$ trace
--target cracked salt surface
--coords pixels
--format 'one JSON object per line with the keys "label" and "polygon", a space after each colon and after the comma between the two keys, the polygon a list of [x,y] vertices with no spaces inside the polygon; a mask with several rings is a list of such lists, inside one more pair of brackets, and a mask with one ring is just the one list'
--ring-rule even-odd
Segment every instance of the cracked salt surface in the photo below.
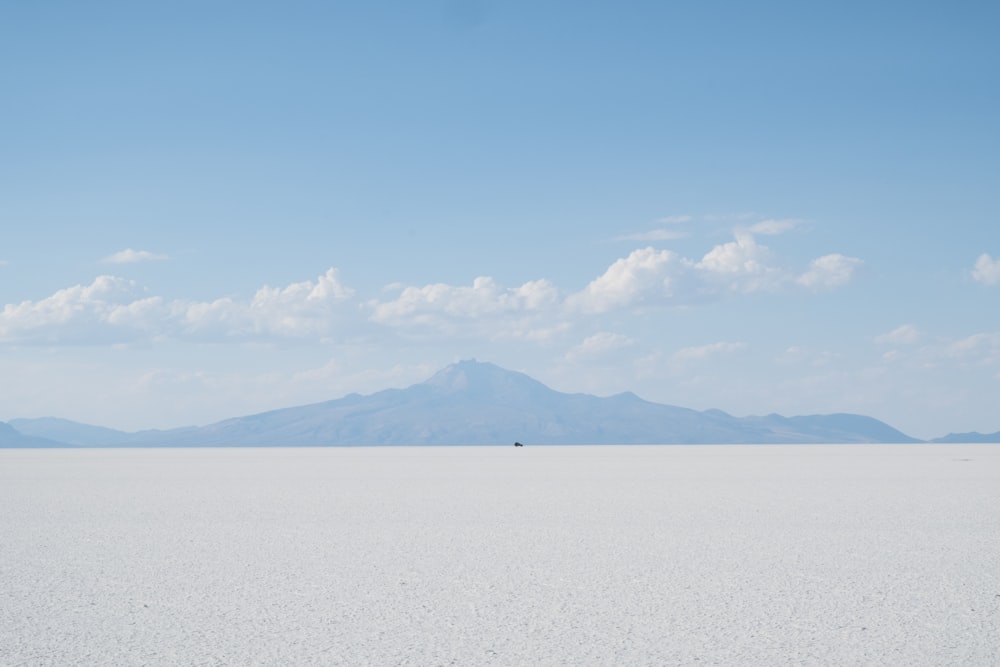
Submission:
{"label": "cracked salt surface", "polygon": [[755,665],[904,665],[1000,664],[1000,447],[955,445],[859,446],[718,446],[286,449],[0,450],[0,663],[4,665],[138,664],[521,665]]}

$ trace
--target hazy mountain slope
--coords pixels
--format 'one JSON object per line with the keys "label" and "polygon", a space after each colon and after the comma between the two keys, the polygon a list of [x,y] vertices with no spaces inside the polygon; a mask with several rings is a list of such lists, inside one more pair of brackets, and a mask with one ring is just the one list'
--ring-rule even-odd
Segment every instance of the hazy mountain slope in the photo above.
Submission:
{"label": "hazy mountain slope", "polygon": [[21,433],[7,423],[0,422],[0,448],[40,448],[63,447],[70,446],[66,443],[58,442],[54,440],[27,435]]}
{"label": "hazy mountain slope", "polygon": [[75,422],[70,420],[48,417],[43,418],[23,419],[10,420],[9,424],[22,434],[55,440],[68,444],[82,446],[109,446],[125,444],[133,434],[108,428]]}
{"label": "hazy mountain slope", "polygon": [[124,446],[329,446],[388,445],[470,445],[509,444],[517,440],[528,444],[819,443],[917,442],[878,420],[863,416],[844,414],[785,417],[778,415],[738,418],[717,410],[700,411],[648,402],[629,392],[609,397],[560,393],[523,374],[487,363],[464,361],[446,367],[427,380],[404,389],[389,389],[366,396],[353,394],[337,400],[277,410],[225,420],[208,426],[127,433],[60,420],[16,420],[35,435],[85,445]]}
{"label": "hazy mountain slope", "polygon": [[762,433],[769,434],[768,442],[809,443],[839,442],[848,443],[914,443],[919,441],[876,419],[862,415],[839,413],[838,414],[785,417],[774,414],[763,417],[749,417],[738,420],[745,424],[758,423],[763,427]]}
{"label": "hazy mountain slope", "polygon": [[355,394],[337,400],[278,410],[227,420],[200,428],[134,434],[134,444],[176,446],[271,445],[275,446],[354,445],[452,445],[509,444],[516,440],[533,444],[607,444],[668,443],[915,442],[911,438],[875,419],[854,415],[828,415],[786,418],[779,416],[737,418],[716,410],[702,412],[644,401],[630,392],[606,398],[557,392],[527,376],[486,363],[463,361],[445,368],[426,381],[404,389],[388,389],[365,397]]}
{"label": "hazy mountain slope", "polygon": [[951,433],[945,436],[933,439],[929,442],[938,443],[966,443],[970,444],[983,443],[1000,443],[1000,431],[994,433],[984,434],[978,432],[960,433]]}

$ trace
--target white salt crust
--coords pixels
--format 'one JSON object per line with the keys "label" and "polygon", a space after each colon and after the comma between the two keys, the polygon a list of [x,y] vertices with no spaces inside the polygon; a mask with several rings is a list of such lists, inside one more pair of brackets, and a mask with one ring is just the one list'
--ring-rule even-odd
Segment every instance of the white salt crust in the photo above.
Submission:
{"label": "white salt crust", "polygon": [[528,447],[301,449],[0,450],[0,665],[1000,665],[1000,445]]}

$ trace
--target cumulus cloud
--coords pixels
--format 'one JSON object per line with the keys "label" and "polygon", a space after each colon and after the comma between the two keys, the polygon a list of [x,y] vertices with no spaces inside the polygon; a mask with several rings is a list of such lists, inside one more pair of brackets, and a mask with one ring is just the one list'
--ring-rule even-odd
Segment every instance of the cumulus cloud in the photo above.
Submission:
{"label": "cumulus cloud", "polygon": [[972,271],[972,276],[974,280],[985,285],[991,286],[1000,283],[1000,259],[994,259],[988,254],[983,253],[977,260]]}
{"label": "cumulus cloud", "polygon": [[111,264],[122,264],[135,263],[147,261],[156,261],[169,259],[167,255],[154,253],[142,250],[135,250],[130,247],[106,257],[101,262]]}
{"label": "cumulus cloud", "polygon": [[[849,282],[862,260],[835,254],[816,258],[802,274],[782,267],[767,247],[758,243],[750,229],[737,229],[732,240],[715,246],[696,260],[650,246],[637,249],[617,259],[580,290],[567,294],[545,279],[527,281],[516,287],[505,287],[489,276],[479,276],[470,284],[389,285],[381,298],[358,300],[333,267],[313,280],[260,288],[249,298],[227,295],[211,300],[168,299],[144,293],[135,283],[113,276],[99,276],[92,284],[72,286],[43,299],[7,305],[0,314],[0,343],[43,344],[168,339],[212,341],[235,340],[306,339],[330,340],[349,331],[409,335],[463,335],[489,339],[511,338],[545,343],[571,331],[582,318],[626,309],[693,303],[732,294],[799,288],[834,288]],[[572,355],[585,355],[622,339],[599,337],[582,344]],[[776,233],[792,224],[787,221],[763,221],[762,233]],[[144,253],[128,250],[133,257]]]}
{"label": "cumulus cloud", "polygon": [[568,297],[567,304],[570,309],[583,312],[599,313],[641,301],[649,295],[661,297],[669,296],[671,292],[670,268],[679,260],[672,251],[647,248],[635,250],[626,257],[616,261],[600,276],[592,281],[581,291]]}
{"label": "cumulus cloud", "polygon": [[[799,274],[780,266],[769,248],[759,243],[749,229],[736,229],[734,233],[734,240],[714,246],[699,259],[687,259],[667,250],[657,250],[651,247],[635,250],[626,257],[617,260],[601,275],[580,291],[569,296],[565,303],[570,312],[601,313],[624,307],[671,302],[683,303],[715,297],[728,293],[747,293],[778,290],[789,287],[804,287],[810,289],[831,289],[848,283],[861,263],[859,259],[837,254],[827,255],[813,260],[806,271]],[[767,233],[777,233],[794,225],[796,221],[764,221],[761,228]]]}
{"label": "cumulus cloud", "polygon": [[248,302],[226,297],[210,302],[176,302],[171,310],[181,323],[186,334],[214,332],[234,338],[261,336],[297,337],[320,336],[331,333],[336,324],[334,309],[339,303],[352,297],[355,292],[340,281],[338,271],[332,267],[314,281],[303,281],[280,288],[265,286],[259,289]]}
{"label": "cumulus cloud", "polygon": [[[98,276],[90,285],[78,285],[59,290],[50,296],[37,301],[24,301],[18,304],[6,304],[0,314],[0,341],[9,342],[32,340],[43,342],[71,341],[76,342],[96,342],[104,339],[100,331],[102,326],[114,320],[129,319],[128,309],[154,308],[157,304],[152,300],[135,298],[137,290],[134,282],[108,275]],[[113,338],[114,342],[122,339],[119,332]]]}
{"label": "cumulus cloud", "polygon": [[699,271],[701,279],[715,286],[721,286],[730,291],[743,292],[752,292],[778,288],[786,279],[785,274],[774,264],[771,251],[765,246],[758,244],[752,235],[744,231],[736,231],[734,241],[715,246],[698,261],[691,264]]}
{"label": "cumulus cloud", "polygon": [[559,290],[547,280],[528,281],[517,287],[505,288],[490,277],[482,276],[475,279],[471,286],[456,286],[440,283],[421,286],[393,286],[400,291],[395,299],[384,301],[373,300],[366,303],[372,322],[393,327],[415,328],[450,334],[471,332],[491,338],[504,337],[532,340],[546,340],[566,329],[564,323],[553,322],[546,316],[555,311],[560,302]]}
{"label": "cumulus cloud", "polygon": [[875,342],[881,344],[911,344],[916,342],[919,337],[919,332],[915,327],[909,324],[904,324],[889,332],[875,337]]}
{"label": "cumulus cloud", "polygon": [[732,274],[742,273],[747,274],[763,273],[766,269],[769,253],[767,248],[757,244],[752,235],[737,231],[735,241],[716,246],[703,256],[702,260],[695,264],[696,268],[715,273]]}
{"label": "cumulus cloud", "polygon": [[[548,280],[534,280],[512,289],[498,284],[492,277],[476,277],[471,286],[436,283],[421,286],[395,284],[385,287],[396,296],[366,301],[370,321],[384,326],[451,335],[460,333],[541,341],[552,339],[570,329],[580,316],[599,315],[623,309],[678,303],[685,304],[730,294],[800,287],[835,287],[848,281],[860,260],[833,254],[814,261],[804,275],[780,267],[767,247],[758,243],[749,229],[735,230],[733,241],[714,246],[699,259],[687,259],[670,250],[647,247],[637,249],[611,263],[605,270],[581,289],[565,296]],[[762,222],[761,231],[775,234],[796,224],[788,219]]]}
{"label": "cumulus cloud", "polygon": [[428,323],[441,314],[458,318],[475,318],[499,313],[538,310],[554,304],[558,297],[558,290],[547,280],[529,281],[516,288],[503,288],[490,277],[477,277],[471,286],[452,286],[441,282],[420,287],[404,287],[396,299],[385,302],[370,301],[373,321],[389,324],[416,323]]}
{"label": "cumulus cloud", "polygon": [[679,350],[672,357],[678,361],[685,361],[702,360],[714,355],[731,353],[745,349],[748,346],[742,342],[718,342],[699,346],[686,347]]}
{"label": "cumulus cloud", "polygon": [[828,289],[842,286],[851,281],[855,272],[862,263],[861,259],[849,257],[839,254],[829,254],[813,260],[810,264],[809,269],[796,278],[797,283],[809,289]]}
{"label": "cumulus cloud", "polygon": [[337,324],[333,306],[352,297],[353,291],[341,284],[336,269],[331,269],[316,280],[297,283],[281,288],[262,287],[249,301],[226,297],[207,302],[178,300],[168,301],[158,296],[143,296],[135,282],[108,275],[99,276],[89,285],[79,285],[63,289],[44,299],[6,305],[0,315],[0,341],[8,343],[35,344],[74,344],[127,342],[145,338],[241,339],[248,338],[320,336],[331,332]]}
{"label": "cumulus cloud", "polygon": [[634,345],[635,340],[622,334],[607,332],[600,332],[586,338],[579,344],[566,353],[565,358],[569,361],[577,361],[587,359],[592,359],[604,356],[614,351]]}

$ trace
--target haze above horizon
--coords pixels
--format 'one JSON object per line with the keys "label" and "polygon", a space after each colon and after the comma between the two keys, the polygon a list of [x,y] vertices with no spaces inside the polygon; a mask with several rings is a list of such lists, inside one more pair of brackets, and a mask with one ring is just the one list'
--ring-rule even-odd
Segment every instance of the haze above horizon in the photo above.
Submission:
{"label": "haze above horizon", "polygon": [[0,110],[0,377],[0,420],[54,416],[126,430],[189,425],[420,382],[452,361],[473,357],[526,373],[556,390],[608,395],[630,390],[653,402],[739,414],[868,414],[918,438],[1000,429],[1000,202],[996,196],[1000,165],[999,8],[983,2],[954,7],[850,2],[818,8],[779,2],[716,5],[640,2],[627,5],[449,0],[435,3],[165,3],[8,3],[0,8],[0,68],[5,94]]}

